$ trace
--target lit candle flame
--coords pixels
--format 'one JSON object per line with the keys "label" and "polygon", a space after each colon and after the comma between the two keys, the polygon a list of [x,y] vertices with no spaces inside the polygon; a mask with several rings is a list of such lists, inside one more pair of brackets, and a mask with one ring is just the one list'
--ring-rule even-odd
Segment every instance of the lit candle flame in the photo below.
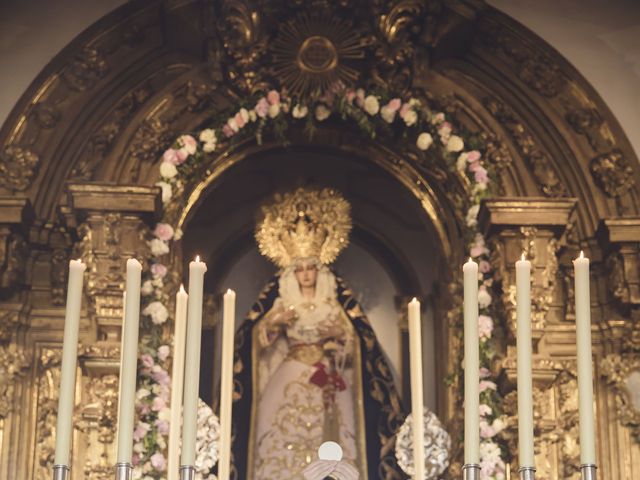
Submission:
{"label": "lit candle flame", "polygon": [[583,259],[584,257],[584,253],[581,249],[580,253],[580,257],[579,258]]}
{"label": "lit candle flame", "polygon": [[468,262],[473,262],[472,257],[469,257]]}
{"label": "lit candle flame", "polygon": [[521,261],[525,261],[526,257],[525,259],[525,253],[523,252],[521,256]]}
{"label": "lit candle flame", "polygon": [[78,257],[77,262],[81,263],[82,259],[80,257],[79,259]]}
{"label": "lit candle flame", "polygon": [[230,294],[235,292],[231,289],[227,289],[227,292],[225,293]]}
{"label": "lit candle flame", "polygon": [[411,303],[417,303],[418,301],[416,297],[413,297],[412,301],[411,299]]}
{"label": "lit candle flame", "polygon": [[184,288],[183,284],[181,284],[180,287],[179,291],[181,292],[179,293],[186,293],[185,289]]}
{"label": "lit candle flame", "polygon": [[195,261],[196,262],[200,262],[200,258],[199,255],[197,255]]}

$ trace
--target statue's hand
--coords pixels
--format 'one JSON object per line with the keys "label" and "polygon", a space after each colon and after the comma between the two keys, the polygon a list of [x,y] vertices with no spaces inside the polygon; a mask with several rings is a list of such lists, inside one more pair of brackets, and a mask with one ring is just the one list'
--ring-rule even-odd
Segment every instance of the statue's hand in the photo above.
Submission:
{"label": "statue's hand", "polygon": [[297,317],[297,315],[293,306],[286,309],[282,308],[282,309],[274,314],[270,322],[270,325],[276,327],[285,327],[289,326],[294,322]]}

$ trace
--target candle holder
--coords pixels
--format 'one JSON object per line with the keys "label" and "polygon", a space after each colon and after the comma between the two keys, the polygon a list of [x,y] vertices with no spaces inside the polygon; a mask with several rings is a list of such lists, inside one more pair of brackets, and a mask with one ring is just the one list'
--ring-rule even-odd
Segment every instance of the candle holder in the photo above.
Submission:
{"label": "candle holder", "polygon": [[195,480],[195,478],[196,470],[194,466],[185,465],[181,465],[179,469],[179,480]]}
{"label": "candle holder", "polygon": [[115,469],[116,470],[115,477],[116,480],[133,480],[133,467],[131,463],[125,462],[120,462],[116,464]]}
{"label": "candle holder", "polygon": [[480,480],[480,464],[465,464],[463,467],[464,480]]}
{"label": "candle holder", "polygon": [[519,476],[520,480],[535,480],[535,473],[536,469],[533,467],[521,467],[519,470]]}
{"label": "candle holder", "polygon": [[53,480],[66,480],[69,478],[70,472],[70,467],[67,465],[54,465],[53,468]]}
{"label": "candle holder", "polygon": [[596,480],[596,472],[597,466],[594,464],[585,464],[581,465],[581,474],[582,480]]}

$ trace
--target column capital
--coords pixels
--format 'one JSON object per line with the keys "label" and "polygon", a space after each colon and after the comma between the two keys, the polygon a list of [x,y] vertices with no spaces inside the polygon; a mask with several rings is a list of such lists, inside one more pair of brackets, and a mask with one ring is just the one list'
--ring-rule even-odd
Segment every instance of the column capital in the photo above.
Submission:
{"label": "column capital", "polygon": [[529,227],[533,226],[551,230],[559,236],[564,232],[577,202],[575,198],[541,198],[504,197],[497,199],[487,199],[482,202],[478,217],[478,221],[482,232],[487,236],[505,229],[514,229],[518,230],[522,227]]}

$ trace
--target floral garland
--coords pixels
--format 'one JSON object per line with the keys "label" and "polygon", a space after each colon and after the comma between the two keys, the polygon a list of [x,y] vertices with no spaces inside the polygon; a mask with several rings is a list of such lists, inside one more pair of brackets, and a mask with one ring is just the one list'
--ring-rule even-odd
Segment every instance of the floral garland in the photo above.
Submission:
{"label": "floral garland", "polygon": [[[477,227],[477,216],[481,199],[489,195],[490,177],[479,150],[482,144],[469,135],[457,134],[443,112],[434,112],[416,98],[403,100],[384,91],[365,92],[363,88],[352,89],[337,85],[324,94],[305,102],[275,90],[257,94],[244,100],[232,112],[214,121],[212,126],[194,134],[181,135],[163,154],[157,185],[162,189],[162,200],[165,207],[172,205],[173,199],[181,197],[185,186],[197,176],[204,159],[215,152],[221,151],[238,141],[253,136],[260,145],[266,133],[271,133],[281,142],[287,143],[287,131],[290,125],[301,125],[311,137],[320,125],[334,116],[353,123],[369,138],[401,137],[409,148],[421,156],[442,156],[451,168],[457,170],[471,185],[470,207],[466,216],[469,238],[469,253],[479,264],[481,285],[479,291],[480,310],[481,394],[481,466],[484,479],[503,480],[505,470],[504,451],[496,436],[504,427],[500,409],[501,399],[490,370],[495,353],[491,340],[494,324],[491,314],[492,269],[484,239]],[[165,324],[169,318],[169,294],[165,291],[166,263],[172,241],[181,239],[182,233],[171,225],[166,215],[156,227],[148,243],[151,251],[150,271],[142,286],[144,320],[147,334],[142,338],[143,354],[140,359],[140,376],[138,413],[140,420],[136,429],[135,461],[142,466],[146,480],[164,478],[165,463],[163,452],[166,447],[169,377],[167,370],[168,345],[162,341]]]}

